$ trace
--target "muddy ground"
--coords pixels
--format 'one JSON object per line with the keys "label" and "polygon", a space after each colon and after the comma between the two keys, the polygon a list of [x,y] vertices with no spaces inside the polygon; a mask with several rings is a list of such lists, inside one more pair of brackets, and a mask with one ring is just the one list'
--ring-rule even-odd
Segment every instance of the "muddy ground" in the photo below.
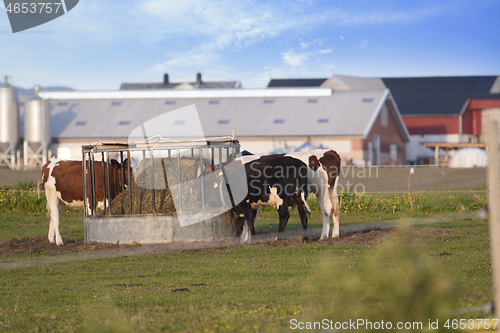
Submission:
{"label": "muddy ground", "polygon": [[289,247],[300,246],[304,244],[313,243],[333,245],[355,244],[364,245],[376,244],[380,242],[395,229],[393,228],[382,228],[377,230],[367,230],[356,232],[344,232],[339,239],[330,239],[326,241],[320,241],[319,236],[305,237],[301,236],[278,240],[273,239],[261,240],[245,245],[238,244],[238,239],[207,243],[200,242],[188,243],[159,244],[155,245],[142,245],[137,243],[132,245],[115,244],[109,245],[91,245],[85,246],[83,239],[76,240],[63,237],[64,246],[58,246],[49,242],[46,236],[40,236],[20,238],[14,238],[0,243],[0,258],[24,254],[41,254],[50,256],[64,254],[117,250],[119,249],[131,255],[144,253],[206,251],[211,252],[229,248],[236,249],[246,246],[257,247]]}

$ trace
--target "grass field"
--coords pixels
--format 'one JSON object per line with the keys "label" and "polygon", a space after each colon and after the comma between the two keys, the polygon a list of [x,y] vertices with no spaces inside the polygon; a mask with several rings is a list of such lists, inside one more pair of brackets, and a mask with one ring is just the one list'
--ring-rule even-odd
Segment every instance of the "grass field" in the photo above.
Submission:
{"label": "grass field", "polygon": [[[338,240],[319,241],[317,237],[258,242],[247,245],[224,245],[198,250],[182,250],[137,255],[138,251],[147,252],[148,247],[83,247],[83,212],[65,209],[61,216],[61,232],[67,245],[59,247],[47,243],[48,221],[44,212],[44,198],[35,198],[35,193],[0,193],[0,331],[134,332],[140,331],[191,332],[264,332],[289,331],[291,320],[307,322],[325,319],[340,321],[362,318],[371,320],[424,322],[437,319],[442,323],[455,317],[449,310],[477,305],[492,301],[491,261],[489,251],[488,221],[467,214],[487,206],[486,186],[479,184],[462,188],[453,188],[454,192],[411,193],[411,200],[407,193],[343,194],[342,199],[341,227],[388,220],[418,222],[424,224],[354,233],[346,233]],[[272,209],[262,209],[256,228],[258,234],[277,230],[277,212]],[[312,214],[309,229],[321,228],[322,224],[316,204],[311,201]],[[301,229],[298,213],[293,211],[287,230]],[[16,252],[11,250],[20,244],[31,243],[36,244]],[[468,319],[483,316],[479,312],[461,316]],[[448,221],[431,223],[441,216],[446,216]],[[19,263],[19,267],[12,268],[12,263]],[[450,331],[442,326],[439,331]]]}
{"label": "grass field", "polygon": [[[340,241],[300,243],[277,242],[182,252],[108,258],[1,270],[0,291],[0,328],[6,331],[98,331],[103,332],[151,330],[158,331],[249,331],[265,331],[288,330],[290,319],[311,320],[318,318],[344,319],[350,316],[366,315],[370,318],[389,318],[385,310],[395,299],[400,306],[409,302],[420,311],[398,312],[402,320],[422,320],[426,316],[445,316],[444,310],[481,304],[492,300],[491,271],[489,248],[488,223],[482,220],[461,220],[408,228],[401,234],[397,254],[392,247],[383,246],[395,231],[381,231],[364,234],[366,242],[356,242],[356,235],[345,237]],[[396,283],[387,276],[405,277],[406,293],[394,293]],[[341,309],[331,300],[353,298],[358,301],[357,306]],[[373,312],[364,306],[368,298],[374,302],[378,311]],[[422,286],[422,281],[440,281],[437,287]],[[421,265],[420,269],[409,272],[407,268]],[[392,287],[381,283],[388,280],[394,283]],[[420,291],[427,297],[413,298]],[[353,285],[352,277],[356,277],[357,284]],[[374,270],[373,262],[381,266]],[[435,299],[441,300],[435,309]]]}

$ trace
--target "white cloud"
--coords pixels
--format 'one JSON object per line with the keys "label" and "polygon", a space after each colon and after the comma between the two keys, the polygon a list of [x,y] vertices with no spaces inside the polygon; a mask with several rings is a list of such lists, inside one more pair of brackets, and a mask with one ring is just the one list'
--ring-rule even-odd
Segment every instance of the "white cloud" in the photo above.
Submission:
{"label": "white cloud", "polygon": [[266,39],[271,38],[291,29],[296,29],[313,21],[315,16],[311,14],[299,16],[271,3],[237,2],[226,0],[213,1],[193,0],[178,1],[170,0],[146,0],[137,6],[140,11],[149,16],[153,22],[159,23],[156,29],[166,36],[171,34],[185,36],[205,37],[216,47],[221,49],[230,48],[238,49]]}
{"label": "white cloud", "polygon": [[369,43],[369,40],[363,40],[359,46],[358,45],[358,49],[363,49],[367,47]]}
{"label": "white cloud", "polygon": [[[145,0],[138,7],[139,11],[148,16],[151,20],[148,24],[153,36],[161,36],[165,39],[185,39],[190,41],[192,45],[186,45],[182,48],[177,48],[174,54],[165,54],[166,60],[151,67],[151,72],[163,72],[167,70],[197,66],[199,70],[205,71],[214,67],[225,68],[228,73],[230,69],[226,65],[228,56],[233,52],[237,52],[254,44],[271,39],[293,30],[301,30],[319,24],[326,19],[313,14],[309,9],[307,15],[302,11],[296,11],[299,6],[303,7],[308,4],[299,2],[292,7],[274,3],[238,2],[223,0],[212,2],[200,0],[187,0],[182,2],[170,0]],[[292,64],[300,65],[301,56],[286,55],[286,59]],[[308,48],[308,43],[302,43],[301,48]]]}
{"label": "white cloud", "polygon": [[[313,0],[265,1],[250,0],[243,2],[224,0],[167,0],[109,1],[85,0],[69,13],[32,31],[47,30],[57,32],[40,36],[33,34],[0,35],[2,47],[0,58],[17,81],[62,84],[71,85],[81,89],[81,82],[85,82],[88,88],[102,87],[110,81],[113,88],[119,85],[119,80],[154,80],[159,77],[158,73],[168,72],[174,80],[192,80],[196,72],[201,72],[208,79],[242,79],[245,87],[250,86],[245,81],[255,82],[262,71],[263,58],[274,66],[265,70],[263,75],[280,75],[284,77],[327,76],[320,71],[331,71],[333,52],[335,26],[374,26],[384,24],[403,24],[425,19],[429,17],[449,15],[454,6],[448,3],[421,5],[419,9],[400,9],[408,6],[360,8],[350,6],[343,8]],[[282,52],[276,52],[266,42],[278,39]],[[314,39],[329,29],[333,32],[332,39]],[[9,31],[10,27],[5,14],[5,20],[0,20],[0,30]],[[360,49],[370,46],[373,42],[366,40],[359,45]],[[254,58],[250,58],[241,50],[250,51]],[[42,50],[34,57],[32,49]],[[297,37],[290,36],[305,37],[297,42]],[[79,63],[69,70],[73,63]],[[22,83],[27,86],[33,83]]]}
{"label": "white cloud", "polygon": [[288,51],[286,52],[282,52],[281,54],[283,62],[288,65],[294,67],[298,67],[302,65],[308,58],[306,54],[297,54],[292,51]]}

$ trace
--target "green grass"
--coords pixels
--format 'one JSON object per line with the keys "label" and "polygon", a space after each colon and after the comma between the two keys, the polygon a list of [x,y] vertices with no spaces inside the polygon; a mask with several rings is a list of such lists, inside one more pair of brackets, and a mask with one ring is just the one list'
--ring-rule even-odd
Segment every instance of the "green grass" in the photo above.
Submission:
{"label": "green grass", "polygon": [[[5,241],[12,238],[30,237],[48,234],[49,226],[49,221],[46,213],[2,213],[0,219],[0,241]],[[77,210],[67,209],[61,213],[60,220],[60,232],[65,237],[79,239],[83,239],[83,210]]]}
{"label": "green grass", "polygon": [[[7,331],[20,331],[119,332],[149,330],[175,332],[187,331],[194,332],[216,331],[220,332],[288,331],[290,319],[309,320],[325,316],[333,320],[358,315],[376,316],[387,315],[381,308],[407,308],[408,297],[413,297],[414,308],[429,316],[442,315],[443,308],[436,309],[429,300],[447,298],[439,304],[452,309],[492,301],[491,270],[489,252],[488,222],[479,220],[438,223],[410,229],[395,246],[315,243],[288,247],[262,247],[250,246],[186,252],[110,258],[2,270],[0,282],[0,329]],[[332,301],[352,299],[361,301],[337,313]],[[362,303],[367,304],[368,294],[376,303],[379,312],[368,311]],[[405,277],[405,284],[411,292],[396,292],[400,275]],[[425,282],[429,279],[443,281],[437,287]],[[403,310],[401,320],[415,318]],[[427,296],[420,302],[416,296],[419,290]],[[186,292],[173,292],[182,288],[189,288]],[[407,267],[418,267],[409,273]],[[444,252],[452,254],[440,256]]]}
{"label": "green grass", "polygon": [[[0,331],[26,331],[119,332],[148,330],[174,332],[289,331],[290,319],[307,320],[326,318],[337,320],[360,317],[389,320],[419,320],[449,316],[447,309],[472,306],[492,301],[491,261],[489,251],[488,221],[473,219],[424,224],[417,227],[399,228],[407,231],[393,241],[374,245],[352,242],[323,242],[303,243],[299,246],[250,246],[76,261],[8,269],[0,267]],[[344,202],[341,225],[414,217],[419,218],[475,210],[486,205],[485,195],[439,193],[427,194],[417,201],[424,209],[411,209],[403,196],[387,194],[375,197],[350,197],[351,203]],[[0,216],[0,242],[11,238],[46,235],[49,227],[46,213],[22,212],[26,207],[17,203],[13,210],[3,210]],[[66,209],[61,215],[61,234],[65,237],[83,239],[83,212]],[[277,231],[277,210],[267,208],[261,210],[256,228],[258,232]],[[317,206],[311,201],[312,213],[308,228],[322,228],[322,222]],[[287,230],[301,229],[298,213],[293,211]],[[22,260],[27,254],[7,259]],[[47,253],[35,253],[28,256],[43,256]],[[385,209],[396,204],[397,209]],[[187,288],[186,292],[173,290]]]}

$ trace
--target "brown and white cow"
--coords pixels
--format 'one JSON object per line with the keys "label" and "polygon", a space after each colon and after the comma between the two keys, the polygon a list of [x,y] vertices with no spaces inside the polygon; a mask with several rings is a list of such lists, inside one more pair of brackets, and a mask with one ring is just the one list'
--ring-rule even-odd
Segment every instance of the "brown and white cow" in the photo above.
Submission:
{"label": "brown and white cow", "polygon": [[[322,215],[323,225],[321,239],[326,239],[329,237],[330,223],[330,219],[333,218],[333,226],[332,237],[335,238],[340,236],[339,224],[340,206],[337,191],[338,178],[340,173],[341,159],[337,152],[333,150],[317,149],[303,152],[293,152],[285,154],[269,155],[270,156],[289,156],[300,160],[309,166],[308,179],[309,193],[314,193],[317,198],[319,207]],[[260,158],[261,156],[253,155],[242,156],[245,164],[254,159]],[[254,211],[255,219],[258,211]],[[253,229],[251,233],[256,233]]]}
{"label": "brown and white cow", "polygon": [[[89,210],[90,195],[87,191],[87,207],[84,207],[83,180],[82,161],[77,161],[63,160],[52,158],[42,168],[42,180],[44,184],[47,201],[47,212],[49,217],[50,223],[48,238],[51,243],[55,241],[57,245],[64,245],[59,230],[59,216],[65,204],[72,208],[79,209],[85,208]],[[124,178],[124,184],[127,184],[128,177],[127,172],[128,170],[127,159],[121,164],[115,160],[110,160],[112,167],[109,167],[109,190],[106,184],[106,193],[109,193],[111,200],[115,198],[121,191],[122,187],[120,170],[123,170]],[[95,171],[95,183],[96,207],[102,209],[104,206],[103,191],[102,162],[94,161]],[[107,206],[110,203],[106,200]]]}

